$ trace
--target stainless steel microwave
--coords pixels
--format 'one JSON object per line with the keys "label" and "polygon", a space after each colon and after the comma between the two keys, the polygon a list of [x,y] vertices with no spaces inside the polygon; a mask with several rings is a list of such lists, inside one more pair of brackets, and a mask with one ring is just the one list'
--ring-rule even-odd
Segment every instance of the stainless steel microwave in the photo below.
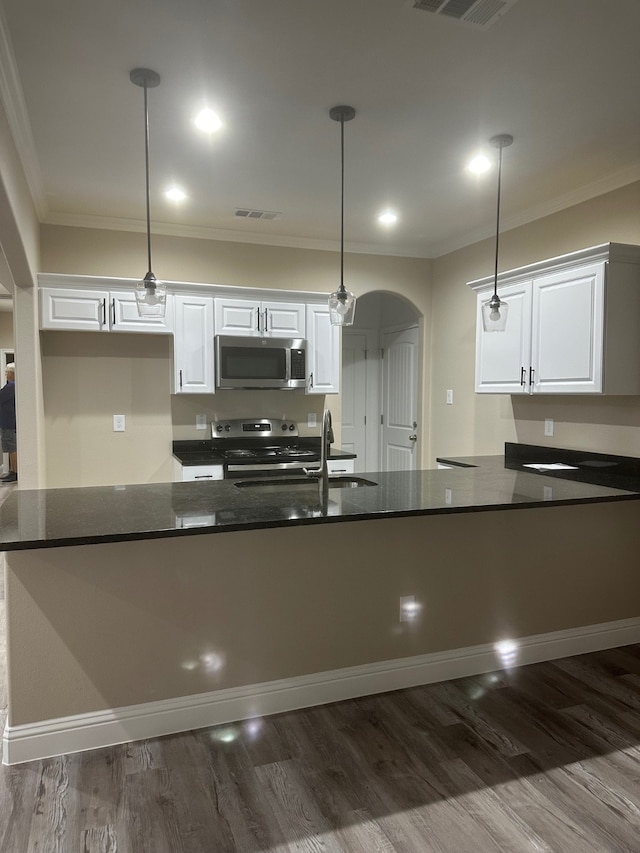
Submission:
{"label": "stainless steel microwave", "polygon": [[216,388],[221,390],[230,389],[287,389],[306,388],[306,339],[267,338],[217,335],[216,340]]}

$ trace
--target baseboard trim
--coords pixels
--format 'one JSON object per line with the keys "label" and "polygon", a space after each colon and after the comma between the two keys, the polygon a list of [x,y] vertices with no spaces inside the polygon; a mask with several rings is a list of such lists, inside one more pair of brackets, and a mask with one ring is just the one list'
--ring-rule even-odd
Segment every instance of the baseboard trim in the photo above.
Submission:
{"label": "baseboard trim", "polygon": [[[353,667],[189,696],[14,726],[6,725],[3,738],[3,763],[8,765],[222,724],[379,693],[494,671],[505,668],[492,643]],[[640,642],[640,617],[521,638],[516,641],[517,647],[508,665],[518,666]]]}

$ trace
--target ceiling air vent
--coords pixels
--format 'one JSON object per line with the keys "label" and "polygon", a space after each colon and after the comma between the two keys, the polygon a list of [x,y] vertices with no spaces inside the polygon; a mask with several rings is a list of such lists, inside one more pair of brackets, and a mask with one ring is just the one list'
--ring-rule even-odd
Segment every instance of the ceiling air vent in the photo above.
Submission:
{"label": "ceiling air vent", "polygon": [[260,210],[248,208],[237,208],[234,213],[236,217],[254,220],[272,220],[281,218],[282,214],[278,212]]}
{"label": "ceiling air vent", "polygon": [[446,16],[483,29],[487,29],[513,5],[518,0],[413,0],[413,8]]}

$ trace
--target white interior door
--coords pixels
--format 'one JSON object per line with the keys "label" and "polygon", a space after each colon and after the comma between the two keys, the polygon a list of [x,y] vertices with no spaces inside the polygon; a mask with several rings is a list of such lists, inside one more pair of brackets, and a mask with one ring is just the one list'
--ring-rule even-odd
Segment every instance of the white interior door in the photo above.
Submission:
{"label": "white interior door", "polygon": [[417,326],[399,331],[384,332],[382,336],[383,354],[383,369],[382,398],[383,406],[381,470],[385,471],[404,470],[413,470],[417,469],[418,421],[418,372],[419,336]]}
{"label": "white interior door", "polygon": [[367,348],[367,335],[344,329],[342,343],[342,418],[341,445],[342,449],[356,454],[355,471],[365,471],[367,444],[366,438],[367,372],[366,352]]}

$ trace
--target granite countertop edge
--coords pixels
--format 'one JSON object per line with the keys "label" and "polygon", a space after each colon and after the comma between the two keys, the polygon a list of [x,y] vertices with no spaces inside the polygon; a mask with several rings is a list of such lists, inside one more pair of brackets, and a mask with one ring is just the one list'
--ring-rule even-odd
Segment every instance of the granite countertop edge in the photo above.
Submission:
{"label": "granite countertop edge", "polygon": [[374,481],[377,485],[329,490],[328,501],[323,504],[315,482],[295,487],[237,488],[232,480],[164,483],[35,490],[15,490],[0,507],[0,550],[9,551],[119,542],[308,525],[406,517],[524,509],[640,499],[640,475],[624,474],[624,488],[559,476],[565,472],[531,472],[521,462],[498,456],[439,457],[453,468],[400,472],[375,472],[355,475]]}

